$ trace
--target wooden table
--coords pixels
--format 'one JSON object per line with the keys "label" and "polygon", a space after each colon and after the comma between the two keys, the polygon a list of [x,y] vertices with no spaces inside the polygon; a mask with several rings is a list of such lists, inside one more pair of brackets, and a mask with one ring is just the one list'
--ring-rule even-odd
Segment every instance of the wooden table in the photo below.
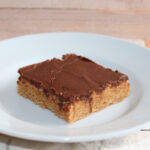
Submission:
{"label": "wooden table", "polygon": [[150,29],[149,31],[150,23],[150,0],[106,0],[87,0],[78,0],[74,1],[66,0],[32,0],[28,1],[24,0],[0,0],[0,39],[4,39],[22,35],[27,34],[46,32],[82,32],[98,33],[108,35],[124,38],[139,39],[150,39]]}

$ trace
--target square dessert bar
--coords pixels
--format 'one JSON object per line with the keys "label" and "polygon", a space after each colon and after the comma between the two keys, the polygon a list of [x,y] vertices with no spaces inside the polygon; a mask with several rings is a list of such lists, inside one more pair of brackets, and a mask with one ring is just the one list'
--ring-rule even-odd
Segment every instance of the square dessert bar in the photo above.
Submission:
{"label": "square dessert bar", "polygon": [[68,122],[72,123],[83,118],[87,116],[91,113],[99,111],[110,105],[121,101],[129,95],[130,88],[127,76],[117,71],[113,71],[100,65],[99,65],[87,58],[73,54],[66,54],[60,59],[53,58],[52,60],[47,60],[43,62],[27,66],[19,69],[20,76],[17,82],[18,86],[18,93],[26,98],[30,99],[35,103],[40,105],[41,107],[49,109],[53,111],[58,117],[62,118]]}

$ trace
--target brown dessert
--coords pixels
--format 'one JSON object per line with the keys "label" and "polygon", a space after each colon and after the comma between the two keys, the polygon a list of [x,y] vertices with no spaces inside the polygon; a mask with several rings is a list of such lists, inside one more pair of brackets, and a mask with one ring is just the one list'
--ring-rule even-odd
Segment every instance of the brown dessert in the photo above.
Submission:
{"label": "brown dessert", "polygon": [[61,60],[55,58],[51,60],[47,60],[43,62],[27,66],[22,68],[18,71],[20,75],[18,82],[18,93],[26,98],[28,98],[38,104],[42,107],[47,108],[51,110],[59,117],[64,119],[68,122],[71,123],[75,121],[83,118],[93,112],[99,111],[112,104],[122,101],[129,93],[130,89],[127,76],[117,71],[113,71],[109,69],[95,63],[87,58],[73,54],[68,54],[63,56]]}

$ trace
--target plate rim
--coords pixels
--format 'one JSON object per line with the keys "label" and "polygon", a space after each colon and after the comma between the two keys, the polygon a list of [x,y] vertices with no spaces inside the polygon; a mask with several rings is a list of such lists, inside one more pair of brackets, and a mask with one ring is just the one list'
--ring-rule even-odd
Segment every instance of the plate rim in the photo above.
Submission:
{"label": "plate rim", "polygon": [[88,35],[92,35],[99,36],[107,38],[109,38],[120,41],[125,42],[129,44],[138,46],[139,47],[143,48],[148,51],[150,51],[149,48],[148,48],[144,46],[133,42],[127,39],[116,37],[109,35],[101,34],[97,33],[85,32],[61,32],[57,31],[59,32],[44,32],[34,33],[26,34],[18,36],[8,38],[4,39],[2,39],[0,40],[0,44],[3,42],[8,42],[8,41],[17,39],[30,37],[35,36],[47,35],[52,34],[73,34]]}
{"label": "plate rim", "polygon": [[41,136],[35,136],[31,134],[26,134],[26,133],[24,134],[16,132],[10,131],[6,131],[2,129],[0,129],[0,133],[10,136],[22,139],[27,140],[46,142],[51,142],[68,143],[72,143],[85,142],[89,142],[101,140],[105,140],[108,139],[121,137],[127,135],[131,133],[135,133],[134,132],[146,127],[150,125],[150,121],[148,122],[147,122],[143,124],[137,125],[139,126],[133,127],[128,129],[120,130],[116,132],[115,131],[110,133],[101,134],[97,134],[90,136],[42,136],[42,139]]}

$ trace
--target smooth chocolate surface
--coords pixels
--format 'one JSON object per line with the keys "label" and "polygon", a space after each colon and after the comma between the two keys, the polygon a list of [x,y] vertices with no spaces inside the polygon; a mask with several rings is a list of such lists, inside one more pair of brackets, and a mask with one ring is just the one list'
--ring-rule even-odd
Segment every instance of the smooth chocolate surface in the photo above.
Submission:
{"label": "smooth chocolate surface", "polygon": [[87,58],[73,54],[67,54],[62,57],[62,59],[57,59],[55,58],[51,60],[47,60],[43,62],[24,67],[20,69],[19,68],[20,77],[25,79],[29,81],[30,83],[35,85],[35,86],[44,88],[47,94],[51,92],[52,92],[63,99],[61,100],[73,100],[78,98],[87,99],[89,98],[90,94],[94,91],[100,92],[104,90],[108,85],[109,84],[113,86],[116,86],[121,82],[125,80],[129,80],[127,76],[117,71],[113,71],[95,63]]}

